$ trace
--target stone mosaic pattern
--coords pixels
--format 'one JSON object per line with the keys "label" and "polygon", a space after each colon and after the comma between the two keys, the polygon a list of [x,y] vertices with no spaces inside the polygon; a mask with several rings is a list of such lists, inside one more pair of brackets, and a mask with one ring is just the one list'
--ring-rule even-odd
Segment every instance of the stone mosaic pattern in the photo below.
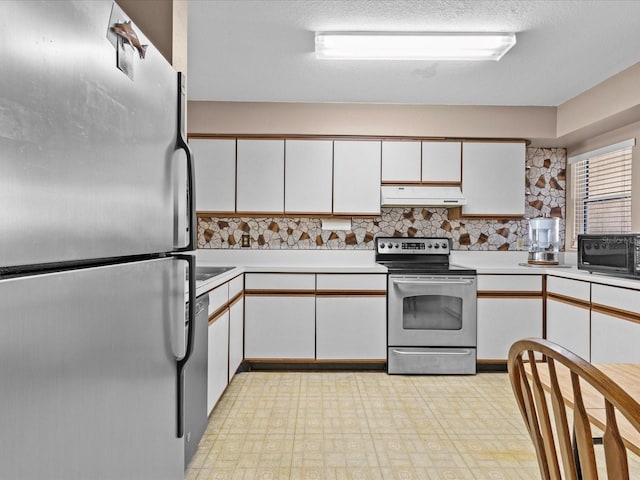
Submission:
{"label": "stone mosaic pattern", "polygon": [[[455,250],[526,250],[528,246],[528,223],[527,219],[504,221],[487,219],[461,220],[448,219],[448,208],[383,208],[380,218],[353,218],[351,231],[329,231],[321,229],[321,220],[313,218],[217,218],[199,217],[198,222],[198,248],[215,248],[219,249],[240,248],[242,234],[250,234],[250,249],[373,249],[375,235],[398,236],[435,236],[452,238]],[[525,214],[527,218],[548,216],[560,218],[561,241],[564,242],[565,220],[566,150],[554,148],[532,148],[527,148]]]}

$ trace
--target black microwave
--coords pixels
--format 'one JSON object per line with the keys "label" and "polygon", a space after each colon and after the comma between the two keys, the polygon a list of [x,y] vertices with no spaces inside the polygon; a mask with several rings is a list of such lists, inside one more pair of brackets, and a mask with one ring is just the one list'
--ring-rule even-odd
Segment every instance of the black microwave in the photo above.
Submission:
{"label": "black microwave", "polygon": [[584,234],[578,236],[578,256],[577,263],[578,269],[591,272],[604,273],[625,277],[640,278],[640,234]]}

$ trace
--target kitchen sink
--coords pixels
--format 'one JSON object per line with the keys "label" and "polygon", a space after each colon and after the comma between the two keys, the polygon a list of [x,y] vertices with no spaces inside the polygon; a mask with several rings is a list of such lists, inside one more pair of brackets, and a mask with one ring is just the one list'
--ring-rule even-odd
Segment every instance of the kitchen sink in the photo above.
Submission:
{"label": "kitchen sink", "polygon": [[196,281],[204,281],[221,274],[231,270],[236,267],[230,266],[208,266],[206,267],[196,267]]}

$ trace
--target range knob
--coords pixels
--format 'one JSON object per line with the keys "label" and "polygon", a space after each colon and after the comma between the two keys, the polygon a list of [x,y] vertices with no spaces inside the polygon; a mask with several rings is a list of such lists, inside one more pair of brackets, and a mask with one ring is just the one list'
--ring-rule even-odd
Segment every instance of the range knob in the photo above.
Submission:
{"label": "range knob", "polygon": [[427,247],[430,249],[434,246],[430,243],[426,245],[428,246]]}
{"label": "range knob", "polygon": [[435,249],[439,249],[440,247],[440,246],[437,242],[434,246]]}
{"label": "range knob", "polygon": [[444,242],[442,244],[442,248],[445,249],[448,247],[448,243]]}

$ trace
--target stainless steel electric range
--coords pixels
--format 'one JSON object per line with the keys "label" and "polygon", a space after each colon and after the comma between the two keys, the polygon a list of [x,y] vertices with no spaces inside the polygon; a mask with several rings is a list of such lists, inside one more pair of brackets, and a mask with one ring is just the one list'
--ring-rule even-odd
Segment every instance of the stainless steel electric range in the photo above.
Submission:
{"label": "stainless steel electric range", "polygon": [[387,370],[389,374],[476,374],[477,321],[476,316],[476,284],[477,274],[475,270],[450,264],[451,240],[446,238],[430,237],[413,238],[377,237],[375,241],[376,262],[388,268],[387,318],[388,340]]}

